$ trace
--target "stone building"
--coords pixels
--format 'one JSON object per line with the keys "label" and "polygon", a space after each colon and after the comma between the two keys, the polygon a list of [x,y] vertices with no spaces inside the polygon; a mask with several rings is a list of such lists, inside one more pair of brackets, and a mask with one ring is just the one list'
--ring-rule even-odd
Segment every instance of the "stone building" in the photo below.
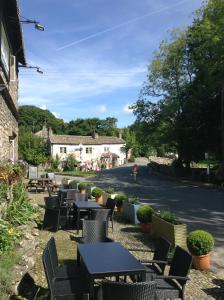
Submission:
{"label": "stone building", "polygon": [[9,160],[9,159],[15,161],[18,156],[18,64],[26,65],[24,49],[22,30],[19,18],[19,11],[18,0],[0,0],[0,161]]}

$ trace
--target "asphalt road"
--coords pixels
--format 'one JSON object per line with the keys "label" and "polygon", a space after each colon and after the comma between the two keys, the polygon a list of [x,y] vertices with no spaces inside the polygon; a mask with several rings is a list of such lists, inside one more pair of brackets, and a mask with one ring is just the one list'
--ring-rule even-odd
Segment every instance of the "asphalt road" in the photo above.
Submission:
{"label": "asphalt road", "polygon": [[149,203],[155,210],[169,210],[175,213],[180,219],[182,221],[186,223],[189,231],[196,229],[203,229],[208,231],[214,235],[215,239],[215,250],[212,254],[212,265],[214,270],[224,270],[224,191],[220,191],[203,187],[196,184],[183,181],[179,181],[163,175],[150,173],[149,172],[146,164],[139,166],[139,173],[137,177],[137,183],[134,183],[131,173],[131,164],[117,168],[103,171],[102,172],[99,177],[88,180],[96,183],[96,185],[103,187],[113,187],[117,191],[122,191],[130,195],[136,196],[143,202]]}

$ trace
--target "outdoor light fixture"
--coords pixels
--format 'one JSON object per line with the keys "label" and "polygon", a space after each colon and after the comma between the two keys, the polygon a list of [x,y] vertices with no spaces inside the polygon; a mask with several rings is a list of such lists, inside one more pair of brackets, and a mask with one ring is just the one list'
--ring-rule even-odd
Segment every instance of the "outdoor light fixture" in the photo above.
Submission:
{"label": "outdoor light fixture", "polygon": [[35,29],[40,31],[44,31],[45,28],[44,27],[42,24],[39,24],[41,23],[35,20],[32,20],[27,18],[21,17],[23,19],[19,19],[19,20],[13,17],[10,17],[11,21],[23,23],[21,24],[33,24],[35,25]]}
{"label": "outdoor light fixture", "polygon": [[37,66],[25,65],[19,65],[18,67],[22,68],[35,69],[36,69],[37,72],[41,74],[45,73],[40,69],[41,68]]}

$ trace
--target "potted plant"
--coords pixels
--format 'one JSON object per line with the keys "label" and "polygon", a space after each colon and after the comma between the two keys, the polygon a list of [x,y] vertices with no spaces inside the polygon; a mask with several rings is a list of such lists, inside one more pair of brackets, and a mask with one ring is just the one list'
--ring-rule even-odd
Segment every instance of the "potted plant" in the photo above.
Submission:
{"label": "potted plant", "polygon": [[137,217],[141,225],[142,232],[147,233],[151,233],[152,223],[152,216],[154,213],[154,211],[152,207],[148,205],[142,205],[137,211]]}
{"label": "potted plant", "polygon": [[126,201],[128,199],[127,195],[124,195],[126,194],[120,192],[120,193],[117,194],[114,199],[116,200],[116,204],[117,210],[120,214],[121,213],[123,212],[123,201]]}
{"label": "potted plant", "polygon": [[152,221],[153,235],[156,237],[162,237],[166,239],[171,243],[174,248],[178,245],[183,248],[187,248],[186,242],[187,236],[187,225],[180,222],[175,214],[169,211],[162,211],[155,213],[152,217]]}
{"label": "potted plant", "polygon": [[114,189],[110,187],[106,189],[105,190],[103,194],[103,205],[105,206],[107,202],[108,197],[109,198],[113,199],[114,191]]}
{"label": "potted plant", "polygon": [[86,194],[87,184],[88,183],[82,182],[80,184],[79,182],[78,188],[81,194]]}
{"label": "potted plant", "polygon": [[137,217],[137,211],[142,204],[140,202],[138,198],[132,198],[134,197],[130,198],[129,197],[128,201],[124,201],[123,206],[123,214],[124,218],[131,222],[133,224],[138,224],[139,222],[139,221]]}
{"label": "potted plant", "polygon": [[95,197],[97,203],[102,204],[103,200],[103,196],[102,198],[103,193],[104,193],[102,189],[98,187],[95,187],[92,191],[92,193],[91,193],[93,197]]}
{"label": "potted plant", "polygon": [[210,253],[214,246],[214,239],[212,235],[208,232],[203,230],[195,230],[190,233],[187,238],[187,245],[189,250],[193,257],[193,264],[196,269],[201,270],[209,270],[210,266]]}
{"label": "potted plant", "polygon": [[69,185],[71,189],[78,189],[78,186],[80,182],[76,180],[73,180],[69,182]]}

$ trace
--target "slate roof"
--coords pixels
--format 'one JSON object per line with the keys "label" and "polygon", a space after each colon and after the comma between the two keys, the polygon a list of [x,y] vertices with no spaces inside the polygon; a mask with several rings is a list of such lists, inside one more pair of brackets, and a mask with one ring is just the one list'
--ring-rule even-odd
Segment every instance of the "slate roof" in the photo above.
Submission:
{"label": "slate roof", "polygon": [[96,138],[91,137],[93,136],[83,136],[65,135],[52,135],[49,137],[51,144],[79,145],[79,144],[86,145],[93,145],[112,144],[125,144],[125,141],[121,138],[120,138],[113,136],[99,136]]}

